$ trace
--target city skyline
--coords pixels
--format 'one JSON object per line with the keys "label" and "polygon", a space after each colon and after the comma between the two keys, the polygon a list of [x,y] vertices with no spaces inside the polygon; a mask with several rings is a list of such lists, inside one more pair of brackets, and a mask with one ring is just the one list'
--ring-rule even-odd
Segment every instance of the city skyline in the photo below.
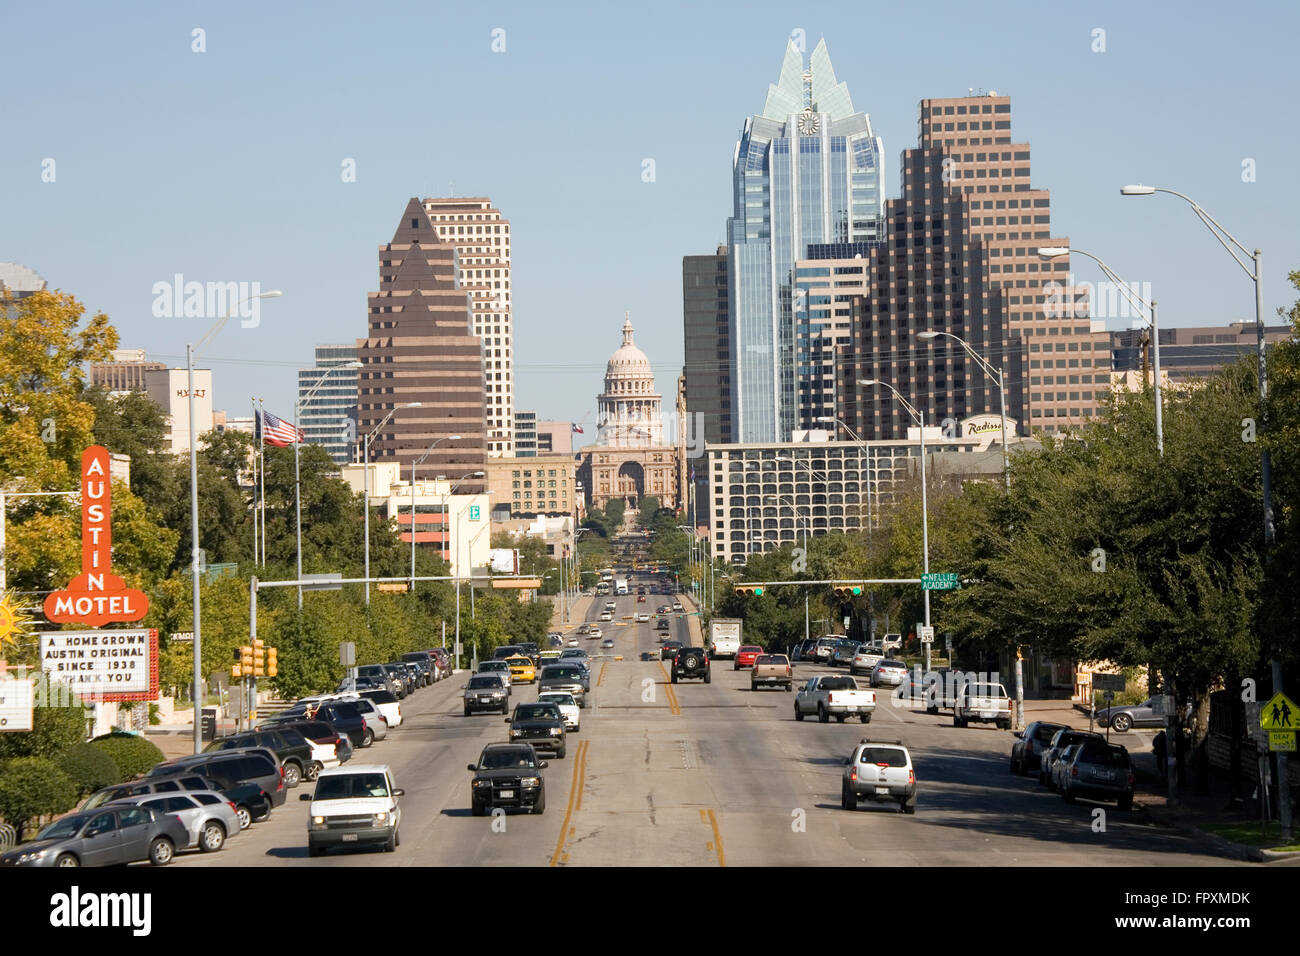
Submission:
{"label": "city skyline", "polygon": [[[674,378],[682,366],[681,261],[714,250],[730,207],[727,170],[739,118],[759,111],[782,49],[798,35],[808,54],[823,36],[836,57],[836,70],[885,142],[885,199],[898,197],[897,156],[915,141],[915,110],[922,99],[994,88],[1016,101],[1017,136],[1035,145],[1034,179],[1052,190],[1054,219],[1079,247],[1101,253],[1127,280],[1152,284],[1168,326],[1213,326],[1253,317],[1250,290],[1185,208],[1169,199],[1121,199],[1118,186],[1138,180],[1188,191],[1248,244],[1263,248],[1265,316],[1287,301],[1285,274],[1300,261],[1300,242],[1287,227],[1297,202],[1281,175],[1297,134],[1277,122],[1287,77],[1283,36],[1293,33],[1297,14],[1261,6],[1253,17],[1200,5],[1187,25],[1113,4],[1077,15],[1008,3],[1007,17],[1023,19],[1020,39],[932,12],[886,11],[872,25],[877,37],[925,30],[939,54],[920,68],[904,50],[856,45],[851,17],[821,10],[796,18],[772,6],[737,24],[717,11],[691,11],[700,28],[684,31],[670,10],[645,21],[608,15],[563,28],[524,8],[503,10],[490,21],[454,11],[445,25],[457,48],[418,82],[431,100],[467,70],[478,78],[479,108],[460,112],[455,142],[409,127],[412,93],[385,104],[376,80],[331,87],[333,106],[316,107],[292,71],[320,80],[348,31],[324,18],[293,43],[288,15],[274,16],[250,37],[247,6],[234,5],[202,23],[128,13],[115,20],[87,6],[65,37],[79,64],[53,77],[33,66],[35,50],[17,49],[6,65],[10,88],[33,107],[26,117],[28,149],[0,159],[8,189],[8,229],[0,233],[0,259],[24,264],[115,322],[128,346],[174,366],[213,320],[155,319],[151,286],[178,273],[207,282],[255,281],[286,294],[262,305],[256,327],[232,326],[199,358],[214,371],[215,407],[240,410],[254,393],[276,408],[291,408],[297,369],[310,366],[315,344],[350,340],[372,280],[374,238],[390,231],[392,209],[407,197],[490,196],[513,225],[515,405],[554,419],[594,420],[593,392],[606,356],[602,335],[571,335],[573,329],[613,328],[630,306],[656,376]],[[1227,50],[1221,73],[1247,77],[1253,96],[1191,67],[1185,53],[1210,34]],[[554,121],[565,109],[605,114],[599,146],[578,154]],[[74,215],[103,223],[115,255],[102,258],[95,243],[70,242],[61,224]],[[88,85],[112,40],[129,34],[140,62],[114,67],[100,89]],[[605,76],[593,85],[553,54],[564,43],[582,44]],[[590,241],[613,211],[635,223],[617,244]],[[213,123],[237,120],[244,134],[212,150]],[[500,147],[503,121],[513,142],[528,142],[528,162],[513,162]],[[163,63],[178,76],[173,89],[148,85],[146,77]],[[121,106],[120,130],[104,123],[104,96]],[[556,89],[580,90],[585,106],[562,106]],[[1083,282],[1101,278],[1089,262],[1072,267]],[[384,129],[372,144],[354,134],[362,125]],[[18,32],[34,13],[19,10],[8,18]],[[205,30],[205,52],[191,52],[195,28]],[[1205,142],[1204,117],[1215,116],[1215,136]],[[257,112],[269,89],[275,93],[266,118]],[[492,50],[497,27],[505,31],[503,51]],[[371,39],[392,32],[362,24]]]}

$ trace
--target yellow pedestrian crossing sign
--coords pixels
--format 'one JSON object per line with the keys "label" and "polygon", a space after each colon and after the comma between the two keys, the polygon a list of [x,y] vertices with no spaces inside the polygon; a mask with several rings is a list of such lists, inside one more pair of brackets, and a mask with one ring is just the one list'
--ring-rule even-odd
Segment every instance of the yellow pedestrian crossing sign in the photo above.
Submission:
{"label": "yellow pedestrian crossing sign", "polygon": [[1271,731],[1295,731],[1300,724],[1300,711],[1295,703],[1289,699],[1282,693],[1278,693],[1261,707],[1260,714],[1260,728]]}

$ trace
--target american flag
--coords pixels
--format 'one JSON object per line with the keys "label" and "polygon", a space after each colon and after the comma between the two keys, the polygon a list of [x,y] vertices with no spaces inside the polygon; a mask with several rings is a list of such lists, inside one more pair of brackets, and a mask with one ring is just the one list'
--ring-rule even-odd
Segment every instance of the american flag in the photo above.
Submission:
{"label": "american flag", "polygon": [[260,414],[260,422],[262,438],[265,443],[278,447],[285,447],[294,443],[305,441],[305,434],[302,430],[272,414],[263,410]]}

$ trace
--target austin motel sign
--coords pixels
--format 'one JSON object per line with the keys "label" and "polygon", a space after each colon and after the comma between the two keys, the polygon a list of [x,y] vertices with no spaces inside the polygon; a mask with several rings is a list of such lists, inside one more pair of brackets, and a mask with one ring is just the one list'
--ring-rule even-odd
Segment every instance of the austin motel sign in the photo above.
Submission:
{"label": "austin motel sign", "polygon": [[81,623],[95,628],[111,622],[132,622],[140,620],[147,614],[149,603],[145,592],[128,588],[123,578],[111,574],[111,483],[109,475],[109,453],[105,447],[94,445],[83,451],[81,473],[82,505],[82,573],[73,579],[65,590],[51,592],[45,599],[43,609],[47,620],[56,624]]}

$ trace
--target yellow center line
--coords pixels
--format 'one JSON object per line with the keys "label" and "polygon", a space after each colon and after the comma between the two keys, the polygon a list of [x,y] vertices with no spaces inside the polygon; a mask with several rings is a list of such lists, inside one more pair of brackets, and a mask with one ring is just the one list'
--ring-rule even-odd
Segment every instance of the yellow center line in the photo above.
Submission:
{"label": "yellow center line", "polygon": [[550,862],[550,866],[556,866],[560,860],[563,849],[570,833],[570,823],[576,800],[579,794],[578,783],[588,742],[584,740],[579,745],[574,762],[573,775],[566,813],[560,832],[555,851]]}
{"label": "yellow center line", "polygon": [[726,866],[725,855],[719,828],[714,810],[710,808],[707,811],[708,820],[711,825],[713,834],[713,846],[716,851],[720,868]]}
{"label": "yellow center line", "polygon": [[580,745],[578,758],[579,762],[579,778],[575,810],[581,811],[582,807],[582,803],[585,787],[585,772],[589,741],[583,741]]}
{"label": "yellow center line", "polygon": [[679,716],[681,712],[680,706],[672,687],[670,674],[664,666],[661,659],[659,665],[665,679],[664,686],[670,709],[670,713],[675,716]]}
{"label": "yellow center line", "polygon": [[602,665],[599,675],[598,674],[597,686],[602,686],[605,676],[607,666],[609,662],[603,662]]}

